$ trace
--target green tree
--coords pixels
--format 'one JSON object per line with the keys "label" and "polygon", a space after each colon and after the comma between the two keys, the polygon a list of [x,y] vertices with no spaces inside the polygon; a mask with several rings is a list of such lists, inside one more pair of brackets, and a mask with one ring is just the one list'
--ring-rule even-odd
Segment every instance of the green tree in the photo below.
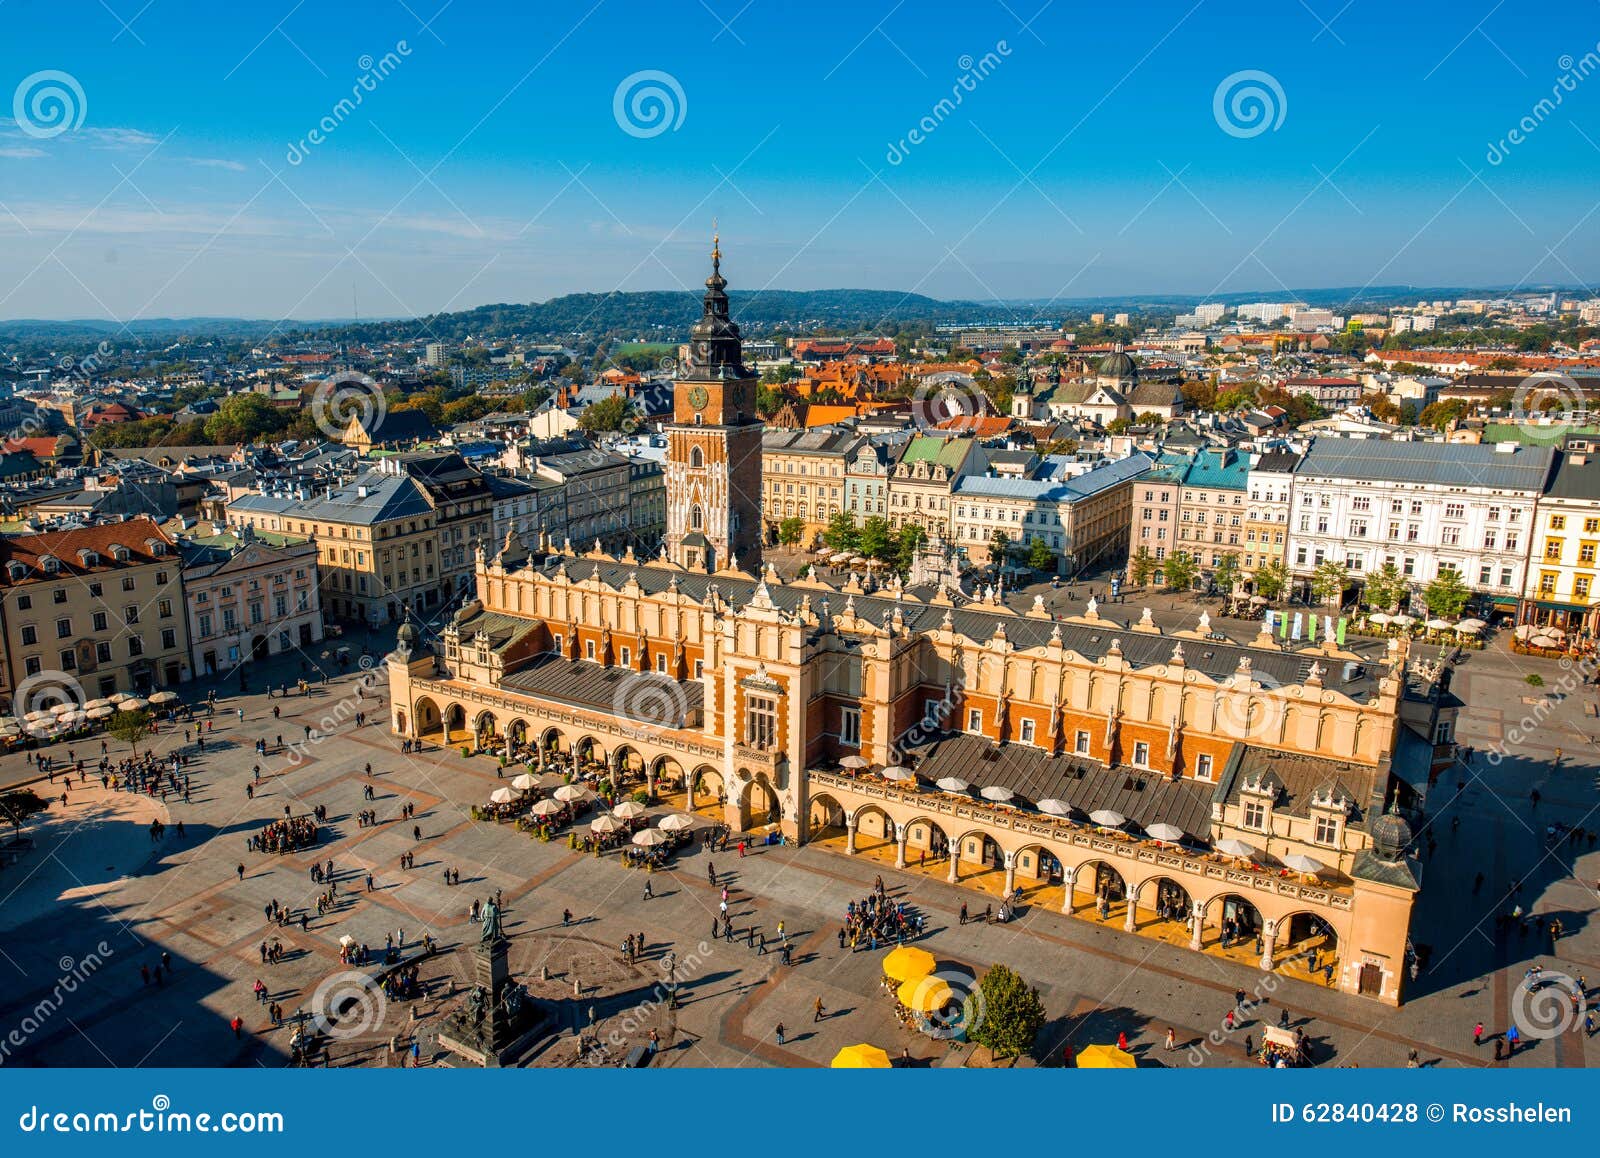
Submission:
{"label": "green tree", "polygon": [[10,791],[0,795],[0,815],[19,832],[26,822],[32,815],[45,811],[49,803],[32,790],[23,788]]}
{"label": "green tree", "polygon": [[1453,618],[1460,615],[1471,598],[1472,592],[1454,569],[1441,569],[1437,578],[1426,586],[1423,592],[1423,599],[1432,615],[1444,618]]}
{"label": "green tree", "polygon": [[1368,578],[1363,591],[1362,602],[1368,607],[1385,611],[1393,610],[1407,594],[1408,586],[1404,576],[1394,564],[1386,563]]}
{"label": "green tree", "polygon": [[990,544],[990,560],[997,567],[1005,563],[1010,552],[1011,541],[1003,529],[996,528],[993,533]]}
{"label": "green tree", "polygon": [[823,541],[833,552],[854,551],[858,546],[859,532],[853,515],[849,512],[841,510],[832,516],[827,527],[823,533]]}
{"label": "green tree", "polygon": [[1027,556],[1028,566],[1037,571],[1052,571],[1056,569],[1057,556],[1055,552],[1042,537],[1036,536],[1030,541]]}
{"label": "green tree", "polygon": [[913,523],[907,523],[901,529],[897,537],[894,562],[897,569],[903,572],[909,571],[915,559],[916,554],[926,540],[926,533],[920,525]]}
{"label": "green tree", "polygon": [[1129,577],[1133,585],[1140,587],[1147,585],[1156,568],[1156,561],[1151,555],[1148,548],[1141,546],[1134,555],[1130,558],[1128,567]]}
{"label": "green tree", "polygon": [[896,545],[887,520],[880,516],[870,516],[863,523],[855,549],[865,556],[885,562],[890,561],[895,551]]}
{"label": "green tree", "polygon": [[1030,1049],[1045,1020],[1045,1010],[1037,989],[1030,986],[1014,971],[1002,964],[994,964],[985,972],[980,982],[981,1012],[976,1024],[968,1028],[968,1038],[989,1049],[994,1056],[1002,1058],[1018,1057]]}
{"label": "green tree", "polygon": [[237,443],[250,443],[281,431],[289,425],[291,416],[285,412],[274,408],[264,395],[252,393],[233,394],[222,400],[217,411],[205,420],[205,433],[211,444]]}
{"label": "green tree", "polygon": [[1333,604],[1339,601],[1348,582],[1348,572],[1344,565],[1335,561],[1330,560],[1318,566],[1313,573],[1311,581],[1311,593],[1318,602]]}
{"label": "green tree", "polygon": [[131,745],[137,757],[137,744],[148,735],[153,720],[149,712],[141,711],[118,711],[107,720],[107,732],[115,738]]}
{"label": "green tree", "polygon": [[1241,571],[1237,553],[1230,552],[1221,556],[1213,572],[1213,582],[1218,589],[1225,594],[1231,594],[1240,580]]}
{"label": "green tree", "polygon": [[1287,566],[1278,560],[1272,560],[1256,570],[1253,577],[1256,593],[1273,602],[1280,598],[1289,585],[1290,575]]}
{"label": "green tree", "polygon": [[797,517],[790,517],[782,520],[778,526],[778,534],[779,542],[785,546],[793,546],[799,543],[804,531],[804,520]]}
{"label": "green tree", "polygon": [[1180,592],[1187,591],[1192,587],[1198,572],[1197,564],[1190,555],[1182,551],[1175,551],[1164,560],[1162,567],[1165,583],[1168,589]]}
{"label": "green tree", "polygon": [[621,394],[615,394],[584,407],[579,419],[579,427],[588,434],[626,430],[633,420],[633,411],[630,401]]}

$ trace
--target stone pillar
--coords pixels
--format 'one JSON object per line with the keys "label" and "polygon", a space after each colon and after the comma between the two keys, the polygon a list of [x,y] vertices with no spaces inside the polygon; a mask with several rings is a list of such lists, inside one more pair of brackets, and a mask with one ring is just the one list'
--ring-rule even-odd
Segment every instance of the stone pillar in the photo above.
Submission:
{"label": "stone pillar", "polygon": [[849,855],[856,855],[856,839],[857,821],[855,815],[846,815],[847,838],[845,852]]}
{"label": "stone pillar", "polygon": [[1008,898],[1014,889],[1016,882],[1016,854],[1008,851],[1004,853],[1004,864],[1005,874],[1004,891]]}
{"label": "stone pillar", "polygon": [[1137,932],[1137,887],[1128,884],[1125,888],[1126,896],[1126,909],[1124,925],[1124,930],[1130,933]]}
{"label": "stone pillar", "polygon": [[951,843],[949,855],[949,869],[947,877],[948,884],[958,884],[959,876],[960,851],[958,843]]}
{"label": "stone pillar", "polygon": [[1204,908],[1198,901],[1192,904],[1191,920],[1191,931],[1190,948],[1194,951],[1202,950],[1204,919]]}
{"label": "stone pillar", "polygon": [[1263,924],[1261,936],[1262,942],[1262,953],[1260,961],[1260,968],[1265,971],[1273,971],[1275,967],[1274,953],[1277,924],[1276,920],[1266,920]]}
{"label": "stone pillar", "polygon": [[1063,866],[1063,876],[1064,894],[1062,908],[1062,912],[1069,915],[1072,913],[1075,882],[1077,868],[1069,866]]}
{"label": "stone pillar", "polygon": [[897,850],[895,868],[904,870],[907,866],[907,848],[909,833],[909,825],[896,823],[896,834]]}

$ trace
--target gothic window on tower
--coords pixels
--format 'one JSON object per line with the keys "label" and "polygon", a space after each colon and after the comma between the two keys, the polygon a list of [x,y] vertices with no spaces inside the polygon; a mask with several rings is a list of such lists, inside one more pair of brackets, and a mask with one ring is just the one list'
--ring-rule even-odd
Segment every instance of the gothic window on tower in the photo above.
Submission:
{"label": "gothic window on tower", "polygon": [[692,469],[701,469],[704,465],[704,459],[702,449],[697,446],[691,449],[689,460],[689,464]]}
{"label": "gothic window on tower", "polygon": [[690,518],[690,524],[691,530],[698,531],[703,529],[704,516],[702,508],[697,504],[691,507]]}
{"label": "gothic window on tower", "polygon": [[747,702],[746,723],[747,745],[758,750],[770,749],[775,744],[777,715],[775,700],[767,697],[750,696]]}

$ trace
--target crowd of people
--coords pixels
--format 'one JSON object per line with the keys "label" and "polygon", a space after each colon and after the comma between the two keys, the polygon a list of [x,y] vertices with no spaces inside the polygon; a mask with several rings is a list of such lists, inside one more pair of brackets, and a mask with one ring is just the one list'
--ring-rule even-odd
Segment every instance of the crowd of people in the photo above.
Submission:
{"label": "crowd of people", "polygon": [[909,911],[903,901],[891,900],[887,897],[883,880],[880,875],[875,881],[873,891],[860,900],[847,902],[844,924],[838,935],[841,949],[848,947],[853,952],[860,947],[875,950],[885,944],[903,944],[908,940],[922,935],[926,926],[922,914]]}
{"label": "crowd of people", "polygon": [[274,853],[286,853],[314,847],[318,840],[318,824],[312,816],[299,816],[269,822],[259,833],[249,837],[248,846],[250,850]]}

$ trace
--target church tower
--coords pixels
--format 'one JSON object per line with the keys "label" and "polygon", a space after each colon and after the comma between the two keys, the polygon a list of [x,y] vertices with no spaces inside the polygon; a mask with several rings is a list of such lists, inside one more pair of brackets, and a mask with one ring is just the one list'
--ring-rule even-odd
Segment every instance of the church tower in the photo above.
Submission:
{"label": "church tower", "polygon": [[733,566],[755,573],[761,568],[761,457],[764,426],[756,413],[757,377],[743,366],[739,328],[730,318],[725,279],[720,274],[720,243],[714,238],[712,275],[707,279],[702,318],[692,327],[687,366],[675,386],[673,422],[665,427],[668,444],[666,471],[667,509],[666,549],[671,560],[688,568],[713,571]]}

